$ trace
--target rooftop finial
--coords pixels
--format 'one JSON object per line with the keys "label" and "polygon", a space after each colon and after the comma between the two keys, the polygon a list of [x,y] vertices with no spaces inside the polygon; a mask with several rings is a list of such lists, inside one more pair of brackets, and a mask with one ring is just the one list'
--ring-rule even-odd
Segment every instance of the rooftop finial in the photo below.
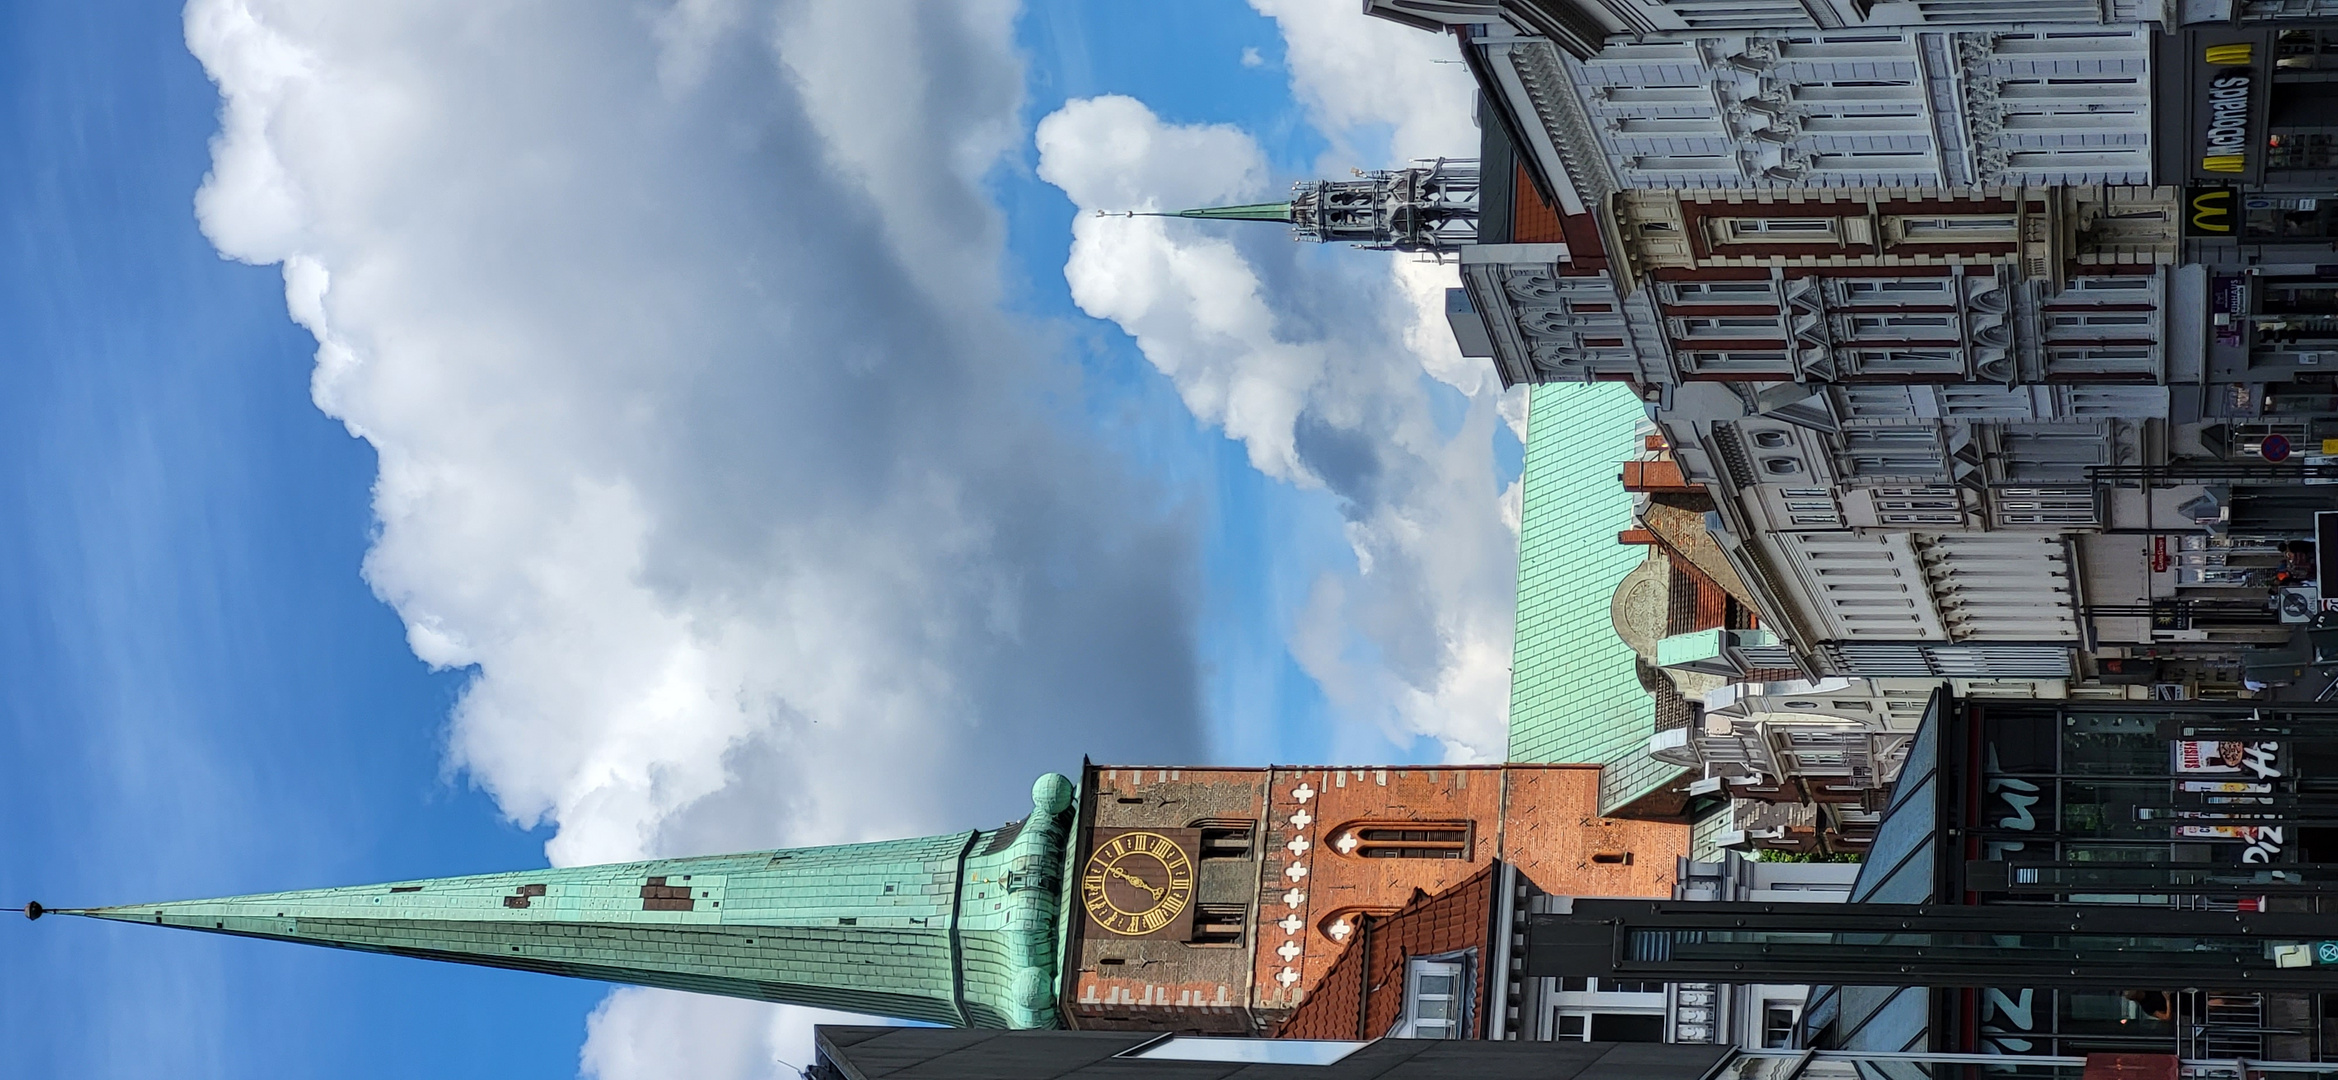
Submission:
{"label": "rooftop finial", "polygon": [[0,909],[1,910],[21,911],[30,920],[38,920],[48,910],[36,901],[29,901],[21,908]]}

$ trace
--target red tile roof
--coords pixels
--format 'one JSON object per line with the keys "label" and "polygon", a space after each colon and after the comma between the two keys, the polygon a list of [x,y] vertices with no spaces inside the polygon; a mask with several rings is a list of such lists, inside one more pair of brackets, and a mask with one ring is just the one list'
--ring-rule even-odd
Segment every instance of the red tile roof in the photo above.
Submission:
{"label": "red tile roof", "polygon": [[1356,932],[1330,968],[1288,1018],[1274,1031],[1277,1038],[1324,1039],[1370,1039],[1382,1036],[1403,1018],[1406,959],[1476,949],[1478,954],[1471,966],[1475,1001],[1468,1037],[1483,1038],[1490,983],[1488,977],[1500,863],[1491,863],[1482,871],[1433,896],[1418,891],[1404,907],[1389,915],[1360,917]]}

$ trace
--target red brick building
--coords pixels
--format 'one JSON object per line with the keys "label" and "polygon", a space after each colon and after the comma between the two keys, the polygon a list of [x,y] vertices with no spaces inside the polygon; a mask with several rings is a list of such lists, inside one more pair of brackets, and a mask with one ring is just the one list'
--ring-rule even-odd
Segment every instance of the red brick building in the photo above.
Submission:
{"label": "red brick building", "polygon": [[[1355,943],[1387,930],[1443,919],[1459,904],[1476,904],[1475,937],[1451,951],[1474,950],[1467,975],[1478,998],[1495,991],[1479,977],[1493,967],[1500,897],[1468,901],[1455,896],[1489,894],[1498,878],[1524,890],[1591,896],[1669,896],[1688,837],[1682,824],[1598,817],[1598,767],[1558,765],[1367,768],[1171,769],[1089,766],[1084,777],[1063,989],[1070,1026],[1270,1034],[1309,999]],[[1441,944],[1455,941],[1448,925],[1434,935]]]}

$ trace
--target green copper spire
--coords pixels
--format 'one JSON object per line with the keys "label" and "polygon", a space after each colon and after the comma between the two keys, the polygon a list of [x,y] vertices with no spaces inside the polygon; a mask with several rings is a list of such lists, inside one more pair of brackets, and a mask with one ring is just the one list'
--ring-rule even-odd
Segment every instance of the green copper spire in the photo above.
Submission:
{"label": "green copper spire", "polygon": [[1214,220],[1235,220],[1294,223],[1293,204],[1289,202],[1239,205],[1222,207],[1188,209],[1176,212],[1174,216],[1184,218]]}
{"label": "green copper spire", "polygon": [[1051,773],[1034,784],[1031,816],[999,829],[908,840],[463,877],[165,903],[52,912],[821,1007],[962,1027],[1043,1028],[1059,1026],[1055,1003],[1059,901],[1074,786]]}

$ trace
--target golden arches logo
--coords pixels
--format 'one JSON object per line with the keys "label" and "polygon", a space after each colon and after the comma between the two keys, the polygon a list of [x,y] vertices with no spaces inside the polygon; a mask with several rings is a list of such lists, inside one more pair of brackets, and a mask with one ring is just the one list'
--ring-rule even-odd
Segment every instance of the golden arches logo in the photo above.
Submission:
{"label": "golden arches logo", "polygon": [[2201,167],[2203,172],[2230,173],[2245,173],[2245,154],[2218,154],[2203,157]]}
{"label": "golden arches logo", "polygon": [[2204,51],[2204,60],[2206,64],[2222,66],[2246,66],[2253,63],[2253,43],[2232,43],[2207,46]]}
{"label": "golden arches logo", "polygon": [[2196,231],[2210,233],[2230,233],[2233,228],[2231,221],[2233,193],[2229,188],[2196,193],[2191,200],[2191,225]]}

